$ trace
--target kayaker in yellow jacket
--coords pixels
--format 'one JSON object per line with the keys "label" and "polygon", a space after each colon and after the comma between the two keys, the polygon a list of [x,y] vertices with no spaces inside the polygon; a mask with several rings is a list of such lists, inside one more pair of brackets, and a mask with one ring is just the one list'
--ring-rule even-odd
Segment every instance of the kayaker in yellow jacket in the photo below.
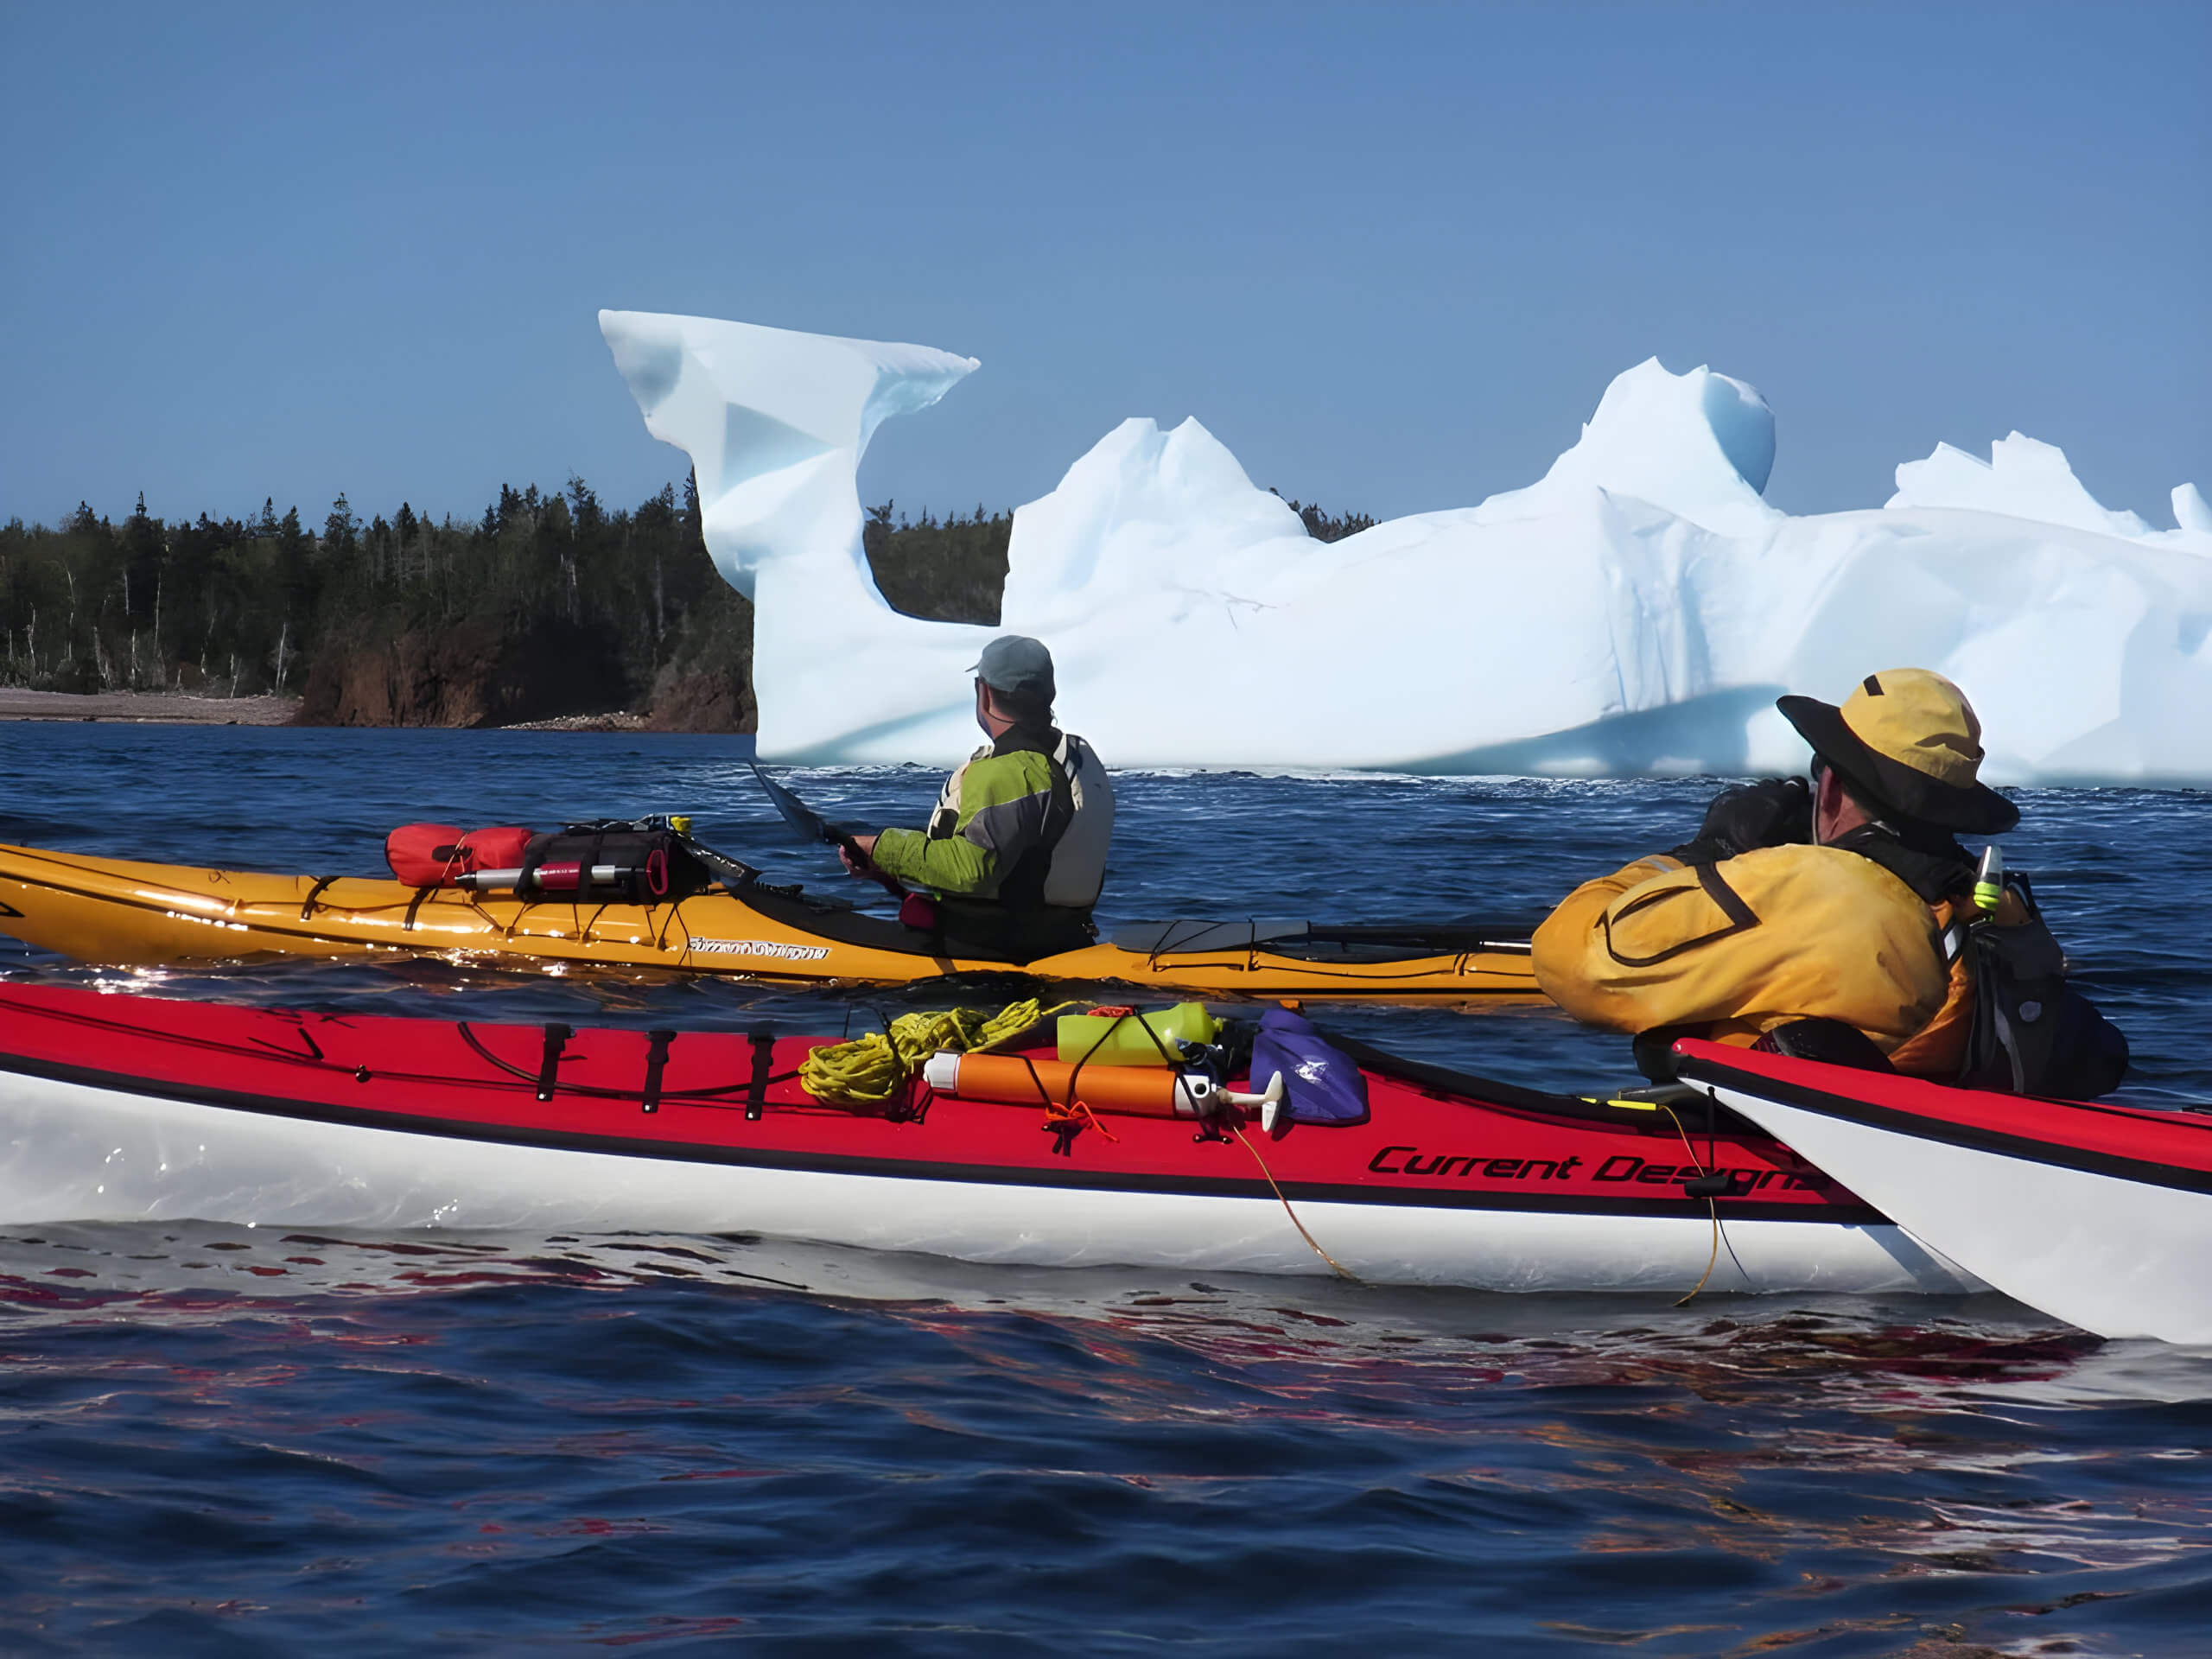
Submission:
{"label": "kayaker in yellow jacket", "polygon": [[1811,787],[1794,778],[1728,790],[1713,803],[1696,840],[1580,887],[1534,935],[1534,969],[1541,989],[1579,1020],[1630,1033],[1687,1026],[1719,1040],[1749,1044],[1773,1028],[1809,1017],[1837,1020],[1865,1033],[1897,1069],[1931,1076],[1955,1071],[1965,1046],[1972,988],[1946,955],[1946,927],[1973,887],[1974,864],[1953,832],[2002,833],[2018,823],[2018,809],[1977,779],[1983,753],[1979,721],[1959,688],[1927,670],[1904,669],[1869,675],[1840,707],[1802,696],[1783,696],[1777,706],[1815,750]]}
{"label": "kayaker in yellow jacket", "polygon": [[887,874],[931,895],[934,903],[903,909],[902,918],[933,934],[948,954],[980,956],[1019,962],[1093,943],[1090,913],[1103,887],[1114,815],[1114,794],[1103,766],[1085,741],[1053,727],[1054,670],[1048,649],[1034,639],[1011,634],[989,642],[974,668],[976,720],[988,739],[946,782],[925,831],[896,829],[854,838],[861,858],[844,854],[847,868],[858,875]]}

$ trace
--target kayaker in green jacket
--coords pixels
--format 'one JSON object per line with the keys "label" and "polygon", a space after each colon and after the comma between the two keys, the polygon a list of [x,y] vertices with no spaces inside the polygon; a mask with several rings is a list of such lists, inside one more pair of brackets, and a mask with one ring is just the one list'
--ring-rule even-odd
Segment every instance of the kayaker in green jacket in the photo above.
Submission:
{"label": "kayaker in green jacket", "polygon": [[927,926],[946,954],[1021,961],[1084,946],[1096,938],[1090,915],[1103,886],[1114,814],[1114,796],[1104,769],[1086,741],[1053,728],[1054,672],[1049,651],[1036,639],[1010,634],[990,642],[974,667],[976,721],[991,741],[977,749],[945,784],[925,831],[893,829],[854,839],[862,857],[843,855],[848,869],[856,875],[886,874],[935,896],[934,916],[901,912],[910,924]]}

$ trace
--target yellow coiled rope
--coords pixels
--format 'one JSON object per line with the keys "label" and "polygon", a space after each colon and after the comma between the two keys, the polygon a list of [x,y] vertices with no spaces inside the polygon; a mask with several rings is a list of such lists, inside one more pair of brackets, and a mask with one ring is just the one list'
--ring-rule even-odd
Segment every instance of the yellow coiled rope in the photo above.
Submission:
{"label": "yellow coiled rope", "polygon": [[807,1093],[827,1103],[857,1104],[881,1103],[895,1097],[929,1057],[940,1051],[981,1052],[1028,1031],[1052,1015],[1078,1004],[1070,1001],[1046,1009],[1034,998],[1011,1004],[994,1016],[972,1009],[911,1013],[895,1017],[886,1032],[811,1050],[800,1065],[799,1082]]}

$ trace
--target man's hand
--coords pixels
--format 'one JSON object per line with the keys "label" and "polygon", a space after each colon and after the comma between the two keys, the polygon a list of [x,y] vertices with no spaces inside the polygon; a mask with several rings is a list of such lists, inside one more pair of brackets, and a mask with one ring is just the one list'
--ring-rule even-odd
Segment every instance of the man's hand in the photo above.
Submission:
{"label": "man's hand", "polygon": [[1672,850],[1670,855],[1689,864],[1715,862],[1761,848],[1807,842],[1811,839],[1812,804],[1810,791],[1803,778],[1789,777],[1732,787],[1721,792],[1709,805],[1696,838]]}
{"label": "man's hand", "polygon": [[[839,856],[849,875],[866,879],[880,880],[883,874],[874,863],[872,855],[878,838],[874,834],[852,837],[849,844],[840,844]],[[854,856],[856,849],[859,856]]]}

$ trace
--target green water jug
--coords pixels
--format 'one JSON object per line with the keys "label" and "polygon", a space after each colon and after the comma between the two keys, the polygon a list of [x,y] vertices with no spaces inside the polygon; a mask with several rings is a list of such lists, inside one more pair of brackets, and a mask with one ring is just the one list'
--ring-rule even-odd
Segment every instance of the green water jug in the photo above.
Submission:
{"label": "green water jug", "polygon": [[1176,1042],[1211,1043],[1220,1027],[1199,1002],[1185,1002],[1166,1010],[1129,1016],[1065,1014],[1058,1019],[1058,1058],[1064,1064],[1088,1063],[1092,1065],[1166,1065],[1180,1062]]}

